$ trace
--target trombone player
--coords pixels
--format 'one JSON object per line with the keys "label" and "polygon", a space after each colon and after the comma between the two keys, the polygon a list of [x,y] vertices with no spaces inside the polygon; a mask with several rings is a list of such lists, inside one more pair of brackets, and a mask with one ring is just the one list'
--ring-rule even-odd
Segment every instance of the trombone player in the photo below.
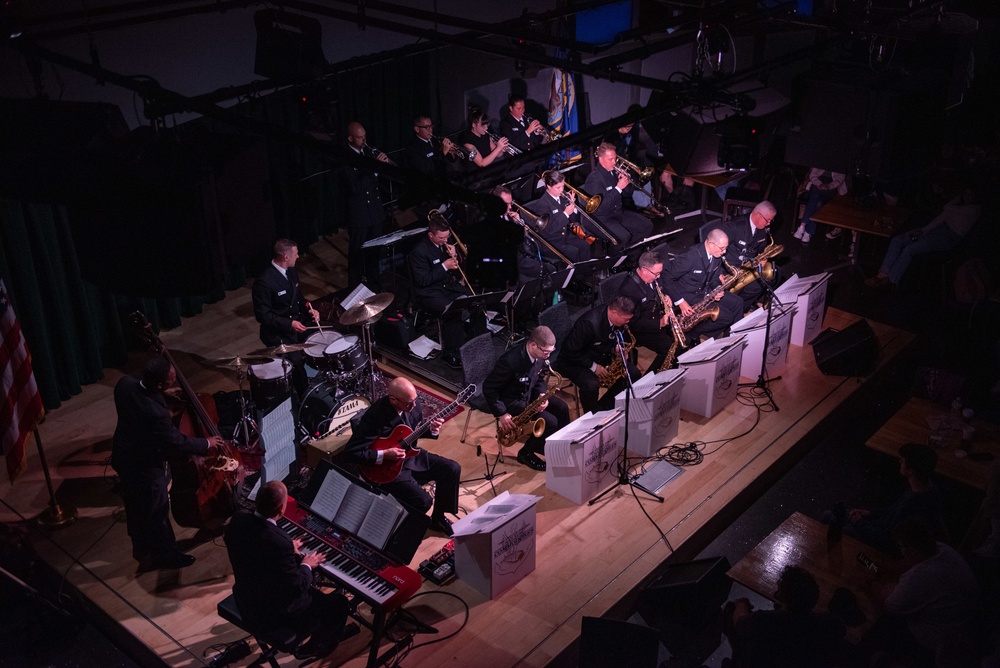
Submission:
{"label": "trombone player", "polygon": [[555,349],[556,340],[552,330],[545,326],[539,326],[533,329],[524,345],[509,349],[500,357],[483,383],[483,395],[492,413],[498,420],[498,434],[518,429],[515,423],[522,423],[529,428],[539,418],[544,421],[544,429],[540,435],[531,432],[516,456],[518,462],[536,471],[544,471],[546,465],[539,455],[544,455],[545,438],[570,423],[569,409],[565,402],[555,396],[549,396],[547,386],[548,358]]}
{"label": "trombone player", "polygon": [[[536,229],[545,241],[561,253],[574,264],[591,258],[591,247],[586,240],[578,236],[570,230],[570,226],[581,227],[581,215],[574,198],[565,193],[565,176],[560,172],[554,169],[545,172],[542,177],[545,187],[545,192],[540,198],[526,204],[525,208],[538,217],[548,215],[548,222],[542,228]],[[559,260],[553,252],[543,247],[542,257],[551,260]]]}
{"label": "trombone player", "polygon": [[601,205],[593,212],[595,219],[620,241],[619,248],[625,248],[642,240],[650,235],[653,229],[652,222],[635,212],[623,208],[623,196],[630,187],[629,177],[623,172],[617,169],[617,152],[613,144],[605,142],[600,144],[596,151],[597,164],[587,177],[583,187],[584,191],[590,195],[601,195]]}

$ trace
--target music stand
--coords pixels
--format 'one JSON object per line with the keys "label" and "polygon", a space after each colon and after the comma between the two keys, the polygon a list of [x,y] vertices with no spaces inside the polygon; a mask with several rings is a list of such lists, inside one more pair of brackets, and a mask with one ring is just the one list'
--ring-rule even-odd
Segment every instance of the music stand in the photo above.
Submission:
{"label": "music stand", "polygon": [[[407,230],[399,230],[367,241],[362,244],[362,252],[366,252],[377,248],[388,248],[390,255],[390,266],[394,267],[396,262],[396,244],[405,239],[426,232],[428,228],[426,226]],[[398,293],[396,282],[396,273],[392,270],[392,289],[387,291]],[[380,286],[385,290],[386,286]]]}
{"label": "music stand", "polygon": [[508,334],[505,345],[505,349],[514,343],[516,335],[516,324],[515,319],[516,309],[524,303],[533,300],[542,291],[543,279],[536,279],[520,284],[503,299],[506,313]]}
{"label": "music stand", "polygon": [[759,387],[767,398],[765,405],[770,404],[776,412],[780,411],[773,397],[773,393],[768,386],[768,382],[780,380],[783,376],[779,375],[771,379],[766,378],[766,365],[774,302],[777,301],[780,306],[784,306],[771,287],[763,278],[757,269],[752,269],[758,281],[769,295],[762,351],[760,372],[756,381],[752,383],[740,383],[739,387]]}
{"label": "music stand", "polygon": [[439,317],[443,317],[447,313],[465,309],[471,310],[477,308],[485,310],[488,306],[493,306],[497,311],[510,291],[505,290],[472,295],[460,296],[450,302],[444,309]]}
{"label": "music stand", "polygon": [[633,244],[625,249],[622,254],[627,255],[632,251],[652,244],[666,238],[674,235],[683,231],[683,228],[677,228],[677,229],[647,237]]}

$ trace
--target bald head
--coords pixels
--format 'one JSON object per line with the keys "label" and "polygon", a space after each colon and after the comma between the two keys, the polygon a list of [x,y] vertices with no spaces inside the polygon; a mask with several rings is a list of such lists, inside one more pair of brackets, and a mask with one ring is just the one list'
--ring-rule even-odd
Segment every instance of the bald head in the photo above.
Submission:
{"label": "bald head", "polygon": [[286,486],[280,481],[270,481],[261,486],[257,493],[256,502],[256,509],[263,516],[267,518],[275,518],[281,515],[284,511],[288,495]]}
{"label": "bald head", "polygon": [[397,411],[409,411],[414,408],[417,397],[417,391],[413,384],[408,380],[404,378],[396,378],[389,383],[387,389],[390,402]]}
{"label": "bald head", "polygon": [[728,235],[721,229],[717,228],[710,231],[705,242],[705,249],[712,256],[717,258],[722,256],[725,252],[728,246]]}
{"label": "bald head", "polygon": [[356,150],[361,150],[364,146],[366,142],[366,132],[364,127],[358,122],[350,122],[347,127],[348,135],[347,140],[349,145]]}

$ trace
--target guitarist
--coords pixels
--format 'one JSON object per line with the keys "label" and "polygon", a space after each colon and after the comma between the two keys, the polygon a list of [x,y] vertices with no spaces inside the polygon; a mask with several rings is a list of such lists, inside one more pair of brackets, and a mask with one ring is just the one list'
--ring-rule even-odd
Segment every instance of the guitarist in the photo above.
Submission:
{"label": "guitarist", "polygon": [[[415,429],[423,418],[421,408],[417,401],[417,390],[409,380],[397,377],[388,384],[388,395],[378,400],[362,415],[340,457],[342,463],[352,468],[395,463],[407,457],[404,449],[397,447],[378,448],[375,440],[388,437],[399,424]],[[444,513],[456,514],[458,507],[458,498],[461,469],[457,462],[421,449],[417,455],[406,459],[398,476],[390,482],[381,484],[382,488],[406,505],[426,513],[432,506],[432,497],[422,486],[433,480],[436,485],[430,527],[448,536],[452,535],[451,523]],[[438,419],[430,423],[429,437],[437,439],[443,420]]]}

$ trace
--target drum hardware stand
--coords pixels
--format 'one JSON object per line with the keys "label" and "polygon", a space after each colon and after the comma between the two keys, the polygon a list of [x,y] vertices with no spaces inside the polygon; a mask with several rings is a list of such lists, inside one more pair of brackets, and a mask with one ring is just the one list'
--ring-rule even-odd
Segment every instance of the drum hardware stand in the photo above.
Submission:
{"label": "drum hardware stand", "polygon": [[253,434],[259,433],[258,428],[251,409],[252,402],[247,402],[246,398],[244,394],[243,383],[246,376],[243,364],[237,364],[237,377],[239,389],[240,417],[233,434],[233,442],[238,446],[243,446],[249,448],[253,439]]}

